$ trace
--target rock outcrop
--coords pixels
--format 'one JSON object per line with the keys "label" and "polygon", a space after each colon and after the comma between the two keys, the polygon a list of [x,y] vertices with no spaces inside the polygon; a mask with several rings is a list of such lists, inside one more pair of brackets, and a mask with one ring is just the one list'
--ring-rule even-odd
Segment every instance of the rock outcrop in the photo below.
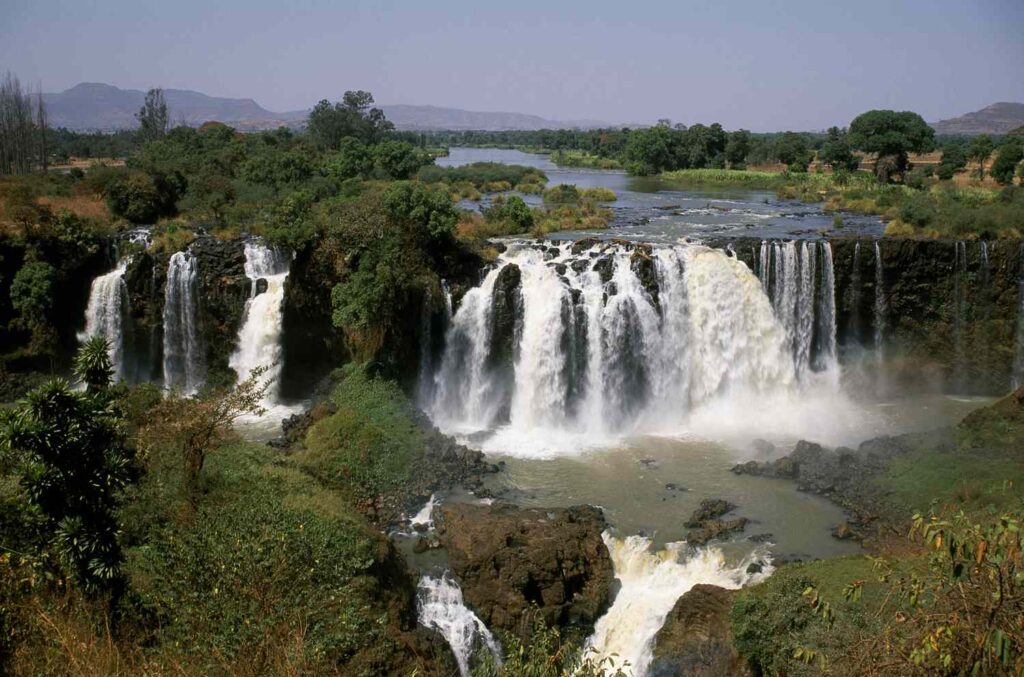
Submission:
{"label": "rock outcrop", "polygon": [[491,629],[503,629],[525,636],[530,630],[532,604],[547,624],[574,627],[586,635],[610,604],[614,576],[611,559],[601,535],[607,526],[600,509],[588,506],[553,509],[523,509],[507,504],[482,505],[451,504],[440,507],[438,525],[441,543],[448,551],[450,568],[462,588],[465,601]]}
{"label": "rock outcrop", "polygon": [[730,616],[733,592],[713,585],[698,584],[679,598],[654,640],[653,659],[648,672],[649,677],[672,677],[683,675],[698,677],[745,677],[752,674],[746,663],[739,655],[734,645]]}
{"label": "rock outcrop", "polygon": [[685,540],[692,545],[704,545],[710,541],[725,536],[730,533],[743,530],[748,522],[747,518],[741,517],[726,519],[718,519],[729,512],[735,510],[736,506],[722,499],[705,499],[685,524],[690,529]]}

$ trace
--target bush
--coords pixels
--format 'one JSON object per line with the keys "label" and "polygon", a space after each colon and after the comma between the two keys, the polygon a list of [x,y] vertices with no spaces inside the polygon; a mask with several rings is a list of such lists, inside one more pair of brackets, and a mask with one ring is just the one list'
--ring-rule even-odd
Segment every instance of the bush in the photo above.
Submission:
{"label": "bush", "polygon": [[149,174],[138,171],[133,171],[120,178],[115,179],[106,185],[106,195],[108,206],[112,214],[125,219],[134,224],[151,224],[161,217],[173,215],[176,211],[175,204],[181,192],[182,182],[176,181],[159,174]]}
{"label": "bush", "polygon": [[455,167],[443,167],[431,165],[422,168],[417,174],[417,178],[426,183],[444,182],[450,184],[456,184],[460,182],[469,182],[479,189],[487,184],[497,182],[506,182],[511,186],[521,184],[537,184],[542,185],[547,182],[547,177],[543,172],[535,168],[519,165],[508,165],[500,163],[482,162]]}
{"label": "bush", "polygon": [[580,200],[580,193],[575,185],[559,184],[544,191],[543,198],[545,203],[556,204],[578,204]]}
{"label": "bush", "polygon": [[519,196],[511,196],[505,201],[497,202],[491,207],[484,210],[485,220],[490,224],[500,227],[499,231],[503,234],[520,234],[528,232],[534,225],[534,216],[529,206]]}

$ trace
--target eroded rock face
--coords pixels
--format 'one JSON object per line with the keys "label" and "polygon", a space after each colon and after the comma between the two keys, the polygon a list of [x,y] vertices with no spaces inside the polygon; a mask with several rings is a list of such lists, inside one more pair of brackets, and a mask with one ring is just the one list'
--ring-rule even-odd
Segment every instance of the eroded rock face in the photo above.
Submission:
{"label": "eroded rock face", "polygon": [[708,677],[746,676],[752,674],[734,646],[730,619],[733,591],[706,584],[698,584],[679,598],[655,639],[652,663],[647,674],[651,677],[673,677],[681,675]]}
{"label": "eroded rock face", "polygon": [[600,534],[608,527],[600,510],[589,506],[554,509],[523,509],[507,504],[482,505],[452,504],[440,507],[438,525],[441,542],[448,552],[450,568],[461,586],[467,603],[491,629],[502,629],[524,635],[530,631],[530,605],[535,604],[544,620],[551,625],[577,627],[587,634],[610,603],[613,578],[612,561]]}

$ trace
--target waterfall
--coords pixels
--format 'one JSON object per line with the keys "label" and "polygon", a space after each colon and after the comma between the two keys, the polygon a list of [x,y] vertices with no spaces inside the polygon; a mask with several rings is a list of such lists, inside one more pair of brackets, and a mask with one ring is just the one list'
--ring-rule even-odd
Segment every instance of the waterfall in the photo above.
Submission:
{"label": "waterfall", "polygon": [[[250,295],[246,302],[242,324],[239,331],[236,349],[230,357],[229,366],[234,369],[240,382],[246,380],[256,367],[266,367],[267,371],[261,376],[261,381],[271,381],[264,404],[273,405],[277,400],[282,352],[281,336],[283,323],[283,303],[286,279],[289,273],[292,256],[254,241],[245,243],[245,273],[250,281]],[[261,292],[261,280],[266,286]]]}
{"label": "waterfall", "polygon": [[861,288],[862,284],[861,277],[861,241],[856,241],[854,248],[851,276],[850,290],[850,315],[848,335],[851,340],[857,344],[862,341],[861,330]]}
{"label": "waterfall", "polygon": [[205,368],[197,316],[197,258],[189,252],[176,252],[170,259],[166,283],[163,316],[163,374],[164,386],[169,389],[179,389],[185,394],[195,394],[202,384]]}
{"label": "waterfall", "polygon": [[103,336],[109,344],[109,354],[113,370],[113,381],[127,380],[125,357],[126,342],[125,331],[125,321],[127,313],[128,295],[127,284],[122,280],[131,259],[127,257],[120,260],[114,270],[93,280],[86,310],[86,328],[78,336],[80,343],[94,336]]}
{"label": "waterfall", "polygon": [[624,671],[639,676],[646,674],[652,659],[653,640],[678,599],[697,584],[710,584],[729,589],[736,589],[770,573],[770,564],[755,576],[747,573],[747,568],[758,556],[757,552],[737,564],[727,564],[722,551],[716,548],[689,549],[684,542],[667,544],[664,550],[652,553],[650,540],[640,536],[618,539],[605,532],[603,538],[611,556],[615,575],[620,587],[610,608],[596,623],[593,635],[587,641],[587,646],[597,651],[597,658],[610,658],[615,664],[605,669],[609,672],[628,664]]}
{"label": "waterfall", "polygon": [[886,317],[887,311],[884,284],[884,271],[880,243],[877,239],[874,244],[875,268],[874,311],[874,320],[873,324],[874,336],[874,347],[880,364],[883,356],[883,346],[886,328]]}
{"label": "waterfall", "polygon": [[419,580],[417,594],[418,620],[420,624],[438,631],[446,639],[456,659],[460,673],[464,677],[470,676],[470,661],[475,651],[485,647],[500,662],[501,654],[500,647],[491,633],[480,619],[465,606],[461,590],[456,582],[447,576],[438,577],[424,576]]}
{"label": "waterfall", "polygon": [[[561,434],[598,440],[639,431],[679,430],[690,413],[708,402],[725,397],[796,391],[819,382],[838,388],[833,257],[828,242],[766,243],[757,266],[764,276],[759,280],[743,261],[725,252],[697,244],[657,247],[602,243],[583,250],[569,243],[547,246],[513,242],[477,288],[468,291],[450,323],[431,398],[425,408],[441,429],[458,434],[500,430],[504,433],[554,440]],[[498,324],[508,333],[509,313],[515,313],[512,351],[494,331]],[[769,296],[765,289],[768,271],[772,270]]]}
{"label": "waterfall", "polygon": [[958,240],[955,244],[954,269],[954,313],[953,330],[954,352],[954,384],[957,389],[964,388],[963,372],[965,359],[964,344],[965,319],[967,303],[967,258],[966,243]]}

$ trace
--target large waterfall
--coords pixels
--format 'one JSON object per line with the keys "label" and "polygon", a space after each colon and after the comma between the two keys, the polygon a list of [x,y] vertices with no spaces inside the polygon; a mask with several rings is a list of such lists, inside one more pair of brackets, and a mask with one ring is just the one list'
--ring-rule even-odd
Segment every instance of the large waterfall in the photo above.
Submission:
{"label": "large waterfall", "polygon": [[772,567],[764,565],[757,574],[748,573],[748,566],[760,556],[755,552],[742,561],[728,566],[721,550],[714,548],[689,549],[684,542],[666,544],[664,551],[651,552],[651,540],[635,535],[620,540],[606,532],[603,537],[612,559],[615,575],[620,587],[609,610],[596,622],[593,635],[587,640],[587,646],[597,651],[598,658],[611,659],[615,668],[623,668],[628,662],[627,673],[635,675],[646,674],[652,658],[653,641],[679,597],[698,584],[709,584],[729,589],[735,589],[769,574]]}
{"label": "large waterfall", "polygon": [[448,576],[438,577],[424,576],[419,580],[417,605],[419,622],[424,626],[437,630],[446,639],[456,659],[461,676],[466,677],[470,674],[470,660],[476,650],[484,647],[500,662],[501,652],[498,643],[482,621],[464,604],[462,592],[457,583]]}
{"label": "large waterfall", "polygon": [[446,431],[468,433],[499,428],[507,435],[571,436],[575,443],[630,433],[681,430],[689,412],[717,398],[791,392],[812,384],[837,383],[834,292],[831,249],[827,242],[783,242],[763,245],[758,279],[744,263],[725,251],[694,244],[650,248],[616,243],[543,245],[514,244],[503,254],[478,287],[467,293],[452,320],[428,412]]}
{"label": "large waterfall", "polygon": [[282,353],[281,337],[283,321],[282,303],[284,299],[285,281],[289,273],[291,257],[285,253],[268,247],[258,242],[246,242],[245,247],[245,273],[251,284],[250,295],[246,302],[243,323],[239,331],[236,350],[230,357],[229,364],[236,372],[240,381],[247,379],[256,367],[266,367],[267,371],[260,379],[273,381],[267,394],[267,404],[273,404],[277,399]]}
{"label": "large waterfall", "polygon": [[95,336],[103,336],[109,344],[109,353],[113,369],[113,379],[117,381],[127,379],[125,333],[128,298],[127,287],[123,279],[129,262],[128,257],[120,260],[114,270],[94,279],[91,285],[86,314],[86,327],[79,337],[80,342]]}
{"label": "large waterfall", "polygon": [[164,386],[169,389],[176,389],[185,394],[194,394],[201,386],[204,378],[205,366],[198,322],[197,259],[188,251],[176,253],[170,257],[166,284],[163,317],[163,372]]}

